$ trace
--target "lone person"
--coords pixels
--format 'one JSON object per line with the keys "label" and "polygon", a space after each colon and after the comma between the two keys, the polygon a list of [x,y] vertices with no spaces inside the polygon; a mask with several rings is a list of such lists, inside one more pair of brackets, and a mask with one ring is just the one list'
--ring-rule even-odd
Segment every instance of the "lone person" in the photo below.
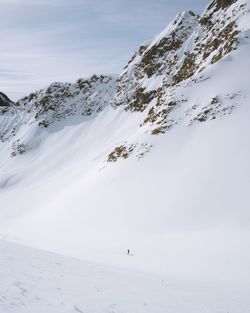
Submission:
{"label": "lone person", "polygon": [[130,250],[128,248],[127,253],[129,256],[130,254]]}

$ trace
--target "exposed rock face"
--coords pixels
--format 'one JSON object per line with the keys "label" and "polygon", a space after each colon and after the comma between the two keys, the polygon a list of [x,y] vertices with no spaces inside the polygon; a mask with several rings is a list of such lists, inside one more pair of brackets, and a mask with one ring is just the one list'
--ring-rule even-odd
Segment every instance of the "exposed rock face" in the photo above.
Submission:
{"label": "exposed rock face", "polygon": [[63,83],[57,82],[53,83],[48,87],[31,94],[28,96],[21,99],[14,104],[10,102],[5,110],[5,121],[7,121],[6,126],[1,128],[0,138],[4,141],[16,134],[22,125],[38,122],[38,125],[46,128],[53,124],[67,119],[71,117],[86,118],[90,116],[94,116],[103,110],[104,107],[110,104],[110,100],[114,93],[116,81],[116,77],[99,75],[101,76],[94,75],[88,79],[80,79],[75,83]]}
{"label": "exposed rock face", "polygon": [[[161,90],[159,88],[162,84],[163,75],[166,79],[171,81],[171,73],[177,64],[177,56],[178,52],[182,52],[179,57],[183,57],[183,51],[180,51],[180,49],[194,31],[198,24],[198,17],[192,12],[179,14],[173,22],[151,43],[146,46],[141,46],[131,62],[126,67],[118,80],[117,93],[114,99],[114,105],[126,105],[127,109],[131,109],[133,111],[143,111],[152,100],[153,98],[160,97]],[[151,89],[146,90],[146,83],[150,80],[156,82],[156,87]]]}
{"label": "exposed rock face", "polygon": [[0,114],[2,114],[7,111],[9,107],[13,104],[12,102],[4,93],[0,92]]}
{"label": "exposed rock face", "polygon": [[[147,112],[147,116],[141,126],[148,124],[152,126],[152,134],[158,134],[163,133],[177,123],[178,121],[170,117],[173,111],[181,106],[188,106],[188,99],[178,95],[180,89],[186,84],[195,84],[204,79],[209,79],[209,77],[203,77],[202,73],[207,67],[216,63],[231,52],[236,49],[240,41],[239,36],[240,31],[238,27],[238,21],[241,16],[249,13],[246,4],[242,4],[242,1],[224,0],[218,0],[212,2],[201,17],[191,11],[179,14],[165,30],[150,43],[142,45],[125,68],[118,80],[117,91],[112,103],[116,106],[124,105],[126,110],[141,112]],[[211,118],[217,118],[215,113]],[[232,112],[228,108],[227,113]],[[185,118],[185,116],[179,118]]]}
{"label": "exposed rock face", "polygon": [[48,87],[30,95],[20,100],[15,104],[19,107],[25,107],[30,112],[36,112],[35,119],[39,121],[39,125],[46,127],[55,122],[63,120],[68,117],[76,115],[89,116],[101,112],[105,106],[109,104],[110,99],[114,92],[115,78],[110,76],[100,76],[94,75],[88,79],[80,79],[75,83],[65,83],[55,82]]}
{"label": "exposed rock face", "polygon": [[208,9],[215,9],[213,10],[218,11],[220,9],[224,9],[228,7],[237,1],[238,0],[214,0],[210,5]]}

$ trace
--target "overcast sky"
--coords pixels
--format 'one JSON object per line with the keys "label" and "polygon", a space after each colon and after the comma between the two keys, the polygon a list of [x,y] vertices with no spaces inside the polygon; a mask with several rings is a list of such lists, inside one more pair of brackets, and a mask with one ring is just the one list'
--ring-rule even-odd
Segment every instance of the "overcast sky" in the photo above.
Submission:
{"label": "overcast sky", "polygon": [[142,42],[152,38],[165,28],[178,12],[191,9],[200,13],[210,1],[206,0],[0,0],[0,91],[4,92],[14,100],[54,81],[73,81],[80,77],[86,77],[94,73],[119,73],[134,52]]}

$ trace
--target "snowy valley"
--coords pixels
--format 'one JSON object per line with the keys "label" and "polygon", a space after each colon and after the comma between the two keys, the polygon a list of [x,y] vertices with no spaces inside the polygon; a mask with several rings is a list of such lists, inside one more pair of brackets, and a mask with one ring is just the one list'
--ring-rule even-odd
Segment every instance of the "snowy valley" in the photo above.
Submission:
{"label": "snowy valley", "polygon": [[[56,82],[15,102],[0,92],[0,248],[1,258],[0,313],[11,312],[90,312],[124,313],[131,312],[193,312],[247,313],[250,309],[249,291],[250,287],[250,168],[249,164],[250,146],[249,136],[250,130],[250,82],[249,78],[250,58],[250,0],[213,0],[200,16],[191,11],[180,14],[154,39],[141,45],[119,76],[111,75],[96,75],[70,83]],[[131,249],[132,256],[126,255],[127,249]]]}

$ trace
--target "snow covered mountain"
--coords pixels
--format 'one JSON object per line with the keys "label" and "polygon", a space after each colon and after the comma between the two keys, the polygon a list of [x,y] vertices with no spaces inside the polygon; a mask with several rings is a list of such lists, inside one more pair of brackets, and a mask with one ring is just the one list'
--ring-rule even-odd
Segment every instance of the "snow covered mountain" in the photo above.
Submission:
{"label": "snow covered mountain", "polygon": [[14,156],[25,152],[32,148],[32,146],[28,146],[22,142],[18,135],[21,128],[25,125],[29,126],[35,123],[37,127],[46,128],[55,122],[59,122],[73,116],[77,117],[81,121],[90,116],[94,116],[103,110],[109,103],[115,89],[116,81],[115,77],[109,76],[98,76],[94,75],[88,79],[80,79],[75,83],[62,83],[56,82],[52,84],[47,88],[41,90],[31,94],[15,103],[11,103],[10,100],[3,105],[1,120],[1,135],[0,137],[3,142],[8,141],[12,141],[12,150],[11,155]]}
{"label": "snow covered mountain", "polygon": [[[153,134],[163,133],[180,122],[190,125],[197,121],[202,122],[220,117],[231,113],[234,107],[235,100],[231,100],[241,96],[239,90],[240,86],[236,86],[226,94],[222,88],[216,93],[213,89],[215,84],[203,82],[212,78],[211,72],[217,62],[227,60],[232,56],[235,49],[248,40],[249,31],[247,22],[249,21],[247,4],[243,1],[213,1],[201,17],[191,11],[180,13],[166,29],[152,41],[141,46],[125,68],[118,81],[117,93],[114,98],[115,105],[125,105],[127,110],[146,112],[146,117],[142,124],[151,129]],[[194,101],[194,94],[190,97],[190,88],[199,89],[206,85],[211,89],[208,95]]]}
{"label": "snow covered mountain", "polygon": [[[249,176],[250,130],[250,86],[249,82],[250,54],[250,0],[214,0],[205,10],[201,17],[191,11],[179,14],[167,28],[153,40],[142,45],[126,66],[120,76],[93,76],[88,79],[80,79],[75,83],[55,83],[14,103],[1,93],[0,98],[0,234],[2,238],[39,248],[92,261],[163,273],[171,276],[231,284],[242,283],[247,284],[246,276],[250,274],[249,232],[250,220]],[[123,258],[128,247],[134,252],[135,258]]]}
{"label": "snow covered mountain", "polygon": [[[80,116],[95,116],[111,103],[113,108],[120,106],[124,107],[126,111],[141,112],[137,127],[141,127],[145,133],[149,132],[154,135],[164,133],[177,124],[191,125],[197,122],[203,122],[230,114],[244,95],[244,78],[235,76],[231,81],[234,86],[224,86],[221,81],[217,92],[214,84],[216,77],[213,73],[218,64],[230,60],[241,46],[249,42],[249,13],[248,2],[243,1],[213,1],[200,17],[192,11],[180,13],[166,29],[153,40],[141,46],[126,66],[116,83],[116,77],[108,76],[93,76],[86,80],[80,79],[75,83],[55,83],[12,104],[6,99],[8,105],[2,106],[1,130],[1,140],[11,139],[13,148],[11,154],[15,155],[33,148],[26,146],[19,137],[18,132],[22,125],[37,122],[39,127],[47,127],[52,124],[74,117],[81,121]],[[134,150],[135,142],[119,146],[107,158],[113,160],[120,156],[127,156]],[[141,150],[149,151],[150,144]],[[202,91],[201,97],[197,93],[197,89]]]}

